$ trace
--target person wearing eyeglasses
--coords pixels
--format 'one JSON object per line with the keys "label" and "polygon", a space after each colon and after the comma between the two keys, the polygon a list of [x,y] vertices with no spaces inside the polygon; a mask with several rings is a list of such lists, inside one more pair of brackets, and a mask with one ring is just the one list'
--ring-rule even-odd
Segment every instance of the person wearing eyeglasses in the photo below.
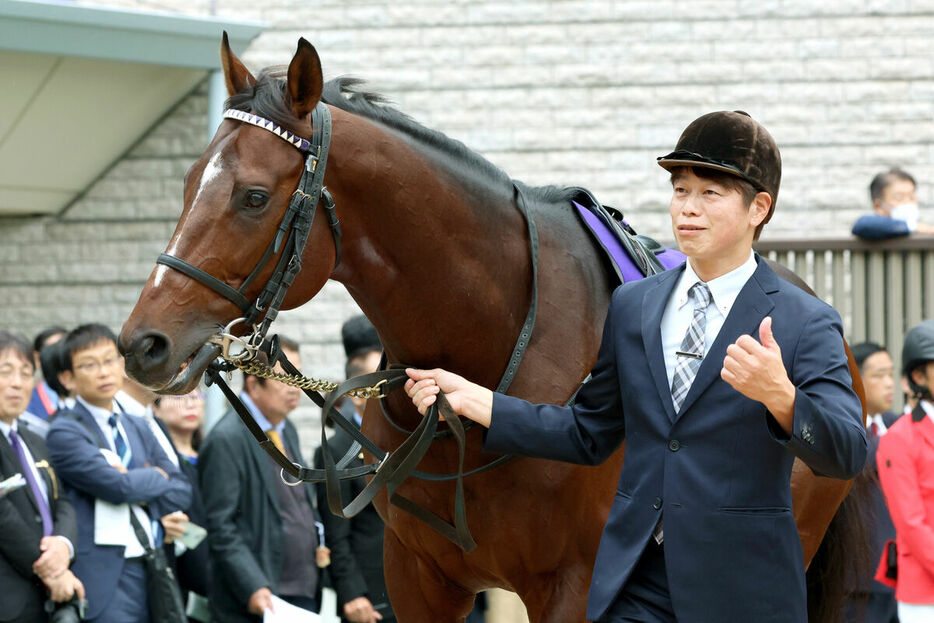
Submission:
{"label": "person wearing eyeglasses", "polygon": [[[65,338],[64,369],[60,376],[64,384],[76,392],[74,409],[61,411],[52,422],[47,439],[51,461],[75,509],[78,522],[77,558],[72,570],[85,585],[88,601],[87,620],[96,623],[149,623],[146,569],[143,558],[146,550],[162,544],[166,531],[159,519],[191,504],[191,485],[162,449],[146,422],[119,409],[113,399],[123,382],[123,359],[117,349],[115,336],[108,327],[98,324],[87,324],[72,330]],[[131,516],[142,529],[143,539],[138,538]]]}
{"label": "person wearing eyeglasses", "polygon": [[17,478],[19,485],[0,488],[0,622],[14,621],[18,623],[43,623],[49,620],[44,606],[47,598],[64,609],[73,597],[84,598],[84,587],[70,569],[77,539],[77,528],[74,510],[59,488],[50,466],[45,441],[19,419],[25,411],[34,383],[34,366],[29,345],[25,338],[0,330],[0,481]]}

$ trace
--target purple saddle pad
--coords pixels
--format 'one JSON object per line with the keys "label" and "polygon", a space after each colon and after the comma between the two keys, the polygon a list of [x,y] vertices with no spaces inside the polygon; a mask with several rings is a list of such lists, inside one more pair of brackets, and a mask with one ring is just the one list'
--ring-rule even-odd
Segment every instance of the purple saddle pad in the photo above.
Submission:
{"label": "purple saddle pad", "polygon": [[[574,200],[573,204],[580,214],[584,223],[589,231],[605,251],[609,259],[618,269],[617,274],[621,275],[624,283],[644,278],[643,273],[614,233],[606,223],[589,209]],[[678,266],[684,262],[685,256],[679,251],[672,249],[667,249],[655,255],[666,269]]]}

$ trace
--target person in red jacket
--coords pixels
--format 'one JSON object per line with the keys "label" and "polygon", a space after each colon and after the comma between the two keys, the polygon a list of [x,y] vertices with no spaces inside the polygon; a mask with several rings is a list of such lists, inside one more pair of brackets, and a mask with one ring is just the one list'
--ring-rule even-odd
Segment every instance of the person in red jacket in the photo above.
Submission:
{"label": "person in red jacket", "polygon": [[[903,369],[913,394],[921,400],[909,416],[900,418],[880,441],[877,456],[878,473],[896,531],[897,566],[896,595],[900,623],[934,622],[934,318],[918,324],[906,334],[902,353]],[[876,578],[885,582],[885,559]]]}

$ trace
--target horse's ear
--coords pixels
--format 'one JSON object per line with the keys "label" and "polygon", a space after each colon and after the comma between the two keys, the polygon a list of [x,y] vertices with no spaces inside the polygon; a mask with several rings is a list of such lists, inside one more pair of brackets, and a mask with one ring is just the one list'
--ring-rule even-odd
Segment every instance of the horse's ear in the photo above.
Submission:
{"label": "horse's ear", "polygon": [[224,73],[228,94],[232,96],[249,88],[256,82],[255,78],[232,51],[230,47],[227,32],[224,30],[222,44],[220,52],[222,66]]}
{"label": "horse's ear", "polygon": [[288,68],[288,75],[287,86],[293,114],[299,119],[304,119],[315,107],[320,99],[323,88],[323,79],[319,56],[314,47],[305,38],[300,38],[297,50]]}

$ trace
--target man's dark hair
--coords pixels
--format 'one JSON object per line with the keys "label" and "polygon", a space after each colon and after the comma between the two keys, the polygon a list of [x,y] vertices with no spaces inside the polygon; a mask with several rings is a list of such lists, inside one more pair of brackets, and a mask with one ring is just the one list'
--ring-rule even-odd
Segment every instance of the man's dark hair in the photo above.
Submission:
{"label": "man's dark hair", "polygon": [[864,362],[871,356],[879,352],[887,352],[886,348],[874,342],[862,342],[851,347],[851,351],[855,362],[858,368],[862,371]]}
{"label": "man's dark hair", "polygon": [[30,344],[26,338],[20,334],[9,331],[3,330],[0,333],[0,353],[8,350],[12,350],[28,362],[30,366],[34,368],[34,361],[32,355],[32,350]]}
{"label": "man's dark hair", "polygon": [[350,318],[342,324],[341,333],[345,355],[348,360],[365,354],[373,350],[382,350],[382,346],[376,329],[365,315],[360,314]]}
{"label": "man's dark hair", "polygon": [[[288,337],[279,334],[278,338],[279,344],[281,349],[299,352],[300,348],[298,342]],[[262,377],[257,377],[257,376],[244,373],[244,381],[243,385],[245,390],[247,378],[248,379],[252,377],[256,379],[257,383],[262,386],[265,386],[266,379]]]}
{"label": "man's dark hair", "polygon": [[47,341],[52,337],[56,335],[63,335],[68,333],[66,328],[59,326],[52,326],[43,330],[36,335],[33,341],[33,351],[39,353],[46,344]]}
{"label": "man's dark hair", "polygon": [[65,369],[64,359],[66,355],[64,339],[53,344],[43,347],[39,354],[40,366],[44,380],[60,397],[67,397],[69,394],[68,390],[64,387],[58,377],[59,373]]}
{"label": "man's dark hair", "polygon": [[77,327],[70,332],[63,340],[65,344],[62,360],[63,370],[73,371],[72,366],[72,360],[75,353],[102,342],[107,341],[113,342],[116,346],[116,337],[110,328],[102,324],[96,323],[89,323]]}
{"label": "man's dark hair", "polygon": [[870,196],[872,203],[881,198],[886,188],[896,181],[906,181],[917,187],[916,179],[905,171],[898,168],[893,168],[888,171],[879,173],[872,179],[869,188]]}
{"label": "man's dark hair", "polygon": [[[689,171],[698,177],[719,184],[729,190],[734,190],[740,193],[744,205],[750,206],[759,192],[765,192],[764,190],[760,190],[747,181],[735,175],[709,168],[697,166],[693,167],[682,166],[671,168],[671,182],[673,183],[677,177]],[[757,240],[765,224],[764,222],[756,227],[753,240]]]}

